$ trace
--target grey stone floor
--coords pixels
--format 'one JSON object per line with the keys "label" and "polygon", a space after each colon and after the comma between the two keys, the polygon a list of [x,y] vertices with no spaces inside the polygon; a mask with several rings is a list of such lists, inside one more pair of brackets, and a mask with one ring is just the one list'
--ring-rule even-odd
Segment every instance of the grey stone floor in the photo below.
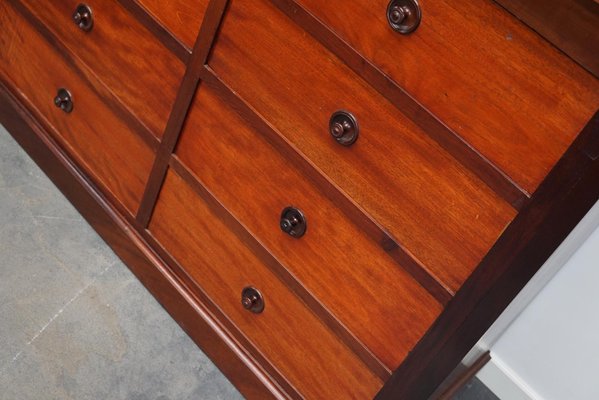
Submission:
{"label": "grey stone floor", "polygon": [[[243,398],[160,306],[0,125],[0,400],[124,399],[128,400],[239,399]],[[475,380],[463,388],[456,400],[495,400],[484,386]]]}
{"label": "grey stone floor", "polygon": [[0,125],[0,400],[89,399],[165,400],[194,399],[242,399],[237,391],[167,314],[14,141]]}

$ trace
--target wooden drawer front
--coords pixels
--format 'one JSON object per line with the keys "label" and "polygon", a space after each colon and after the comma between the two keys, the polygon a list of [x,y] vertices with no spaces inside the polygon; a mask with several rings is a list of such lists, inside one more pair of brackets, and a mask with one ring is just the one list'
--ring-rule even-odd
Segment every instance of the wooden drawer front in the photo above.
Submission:
{"label": "wooden drawer front", "polygon": [[48,1],[44,0],[21,0],[40,20],[50,28],[69,49],[73,53],[84,61],[94,72],[119,98],[124,105],[157,137],[162,136],[172,106],[184,72],[184,65],[115,0],[90,0],[86,2],[93,11],[93,28],[88,32],[83,31],[72,21],[72,15],[81,0]]}
{"label": "wooden drawer front", "polygon": [[[300,151],[310,159],[365,210],[373,216],[404,246],[424,264],[436,278],[451,290],[457,290],[486,253],[515,213],[508,204],[501,200],[483,183],[456,161],[386,100],[267,1],[233,0],[229,8],[209,64],[216,74]],[[328,122],[332,113],[340,109],[349,110],[356,116],[361,129],[359,139],[350,147],[341,146],[328,134]]]}
{"label": "wooden drawer front", "polygon": [[390,0],[348,0],[341,6],[336,2],[316,0],[295,0],[336,32],[340,37],[401,86],[415,99],[499,167],[531,194],[599,107],[599,82],[491,0],[456,1],[446,0],[421,0],[422,22],[412,34],[403,35],[391,30],[385,15]]}
{"label": "wooden drawer front", "polygon": [[[342,344],[256,257],[213,213],[210,207],[174,172],[169,172],[159,198],[150,226],[150,231],[172,256],[176,258],[186,271],[215,303],[271,363],[307,398],[321,399],[372,398],[382,384],[349,349]],[[241,299],[242,288],[252,286],[260,290],[265,300],[265,307],[263,313],[255,314],[242,308]]]}
{"label": "wooden drawer front", "polygon": [[[18,89],[22,97],[41,114],[42,118],[56,130],[57,139],[76,160],[104,189],[109,191],[117,199],[133,214],[137,210],[153,161],[153,153],[145,143],[120,119],[111,110],[97,95],[97,91],[101,89],[101,84],[91,79],[86,80],[75,67],[59,56],[37,31],[28,25],[27,21],[6,2],[1,2],[0,7],[0,24],[2,31],[0,38],[0,74],[10,87]],[[68,114],[56,107],[53,100],[57,93],[57,88],[67,88],[73,96],[74,106],[72,112]],[[96,84],[92,89],[89,85]]]}
{"label": "wooden drawer front", "polygon": [[[375,354],[391,369],[397,367],[439,314],[441,306],[373,241],[348,220],[346,216],[293,167],[240,117],[229,109],[208,87],[202,86],[196,97],[177,150],[177,156],[243,225],[279,260]],[[282,210],[291,205],[300,208],[307,218],[307,230],[303,237],[296,239],[284,233],[278,226]]]}
{"label": "wooden drawer front", "polygon": [[199,32],[200,26],[208,4],[209,0],[173,0],[169,1],[159,0],[137,0],[146,10],[188,48],[191,49]]}

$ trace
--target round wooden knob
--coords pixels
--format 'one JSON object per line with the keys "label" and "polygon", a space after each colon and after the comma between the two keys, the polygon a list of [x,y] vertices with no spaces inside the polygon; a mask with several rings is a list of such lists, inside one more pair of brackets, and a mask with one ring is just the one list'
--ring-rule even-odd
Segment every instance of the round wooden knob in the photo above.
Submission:
{"label": "round wooden knob", "polygon": [[421,19],[421,11],[418,0],[391,0],[387,8],[387,20],[392,29],[402,34],[408,34],[414,31],[419,26]]}
{"label": "round wooden knob", "polygon": [[280,223],[280,227],[282,231],[295,238],[298,238],[304,235],[307,225],[306,219],[302,211],[294,207],[287,207],[281,212]]}
{"label": "round wooden knob", "polygon": [[359,132],[359,128],[357,120],[349,111],[340,110],[333,113],[329,121],[329,132],[334,139],[340,144],[346,146],[350,146],[357,140]]}
{"label": "round wooden knob", "polygon": [[261,313],[264,309],[264,300],[260,292],[256,288],[252,287],[247,287],[242,290],[242,294],[241,301],[242,305],[245,309],[254,313]]}
{"label": "round wooden knob", "polygon": [[93,26],[93,17],[91,8],[85,4],[79,4],[73,14],[72,18],[75,24],[82,30],[86,32],[90,31]]}
{"label": "round wooden knob", "polygon": [[72,97],[70,93],[67,89],[59,88],[56,97],[54,98],[54,102],[55,106],[67,113],[71,112],[73,108],[73,104]]}

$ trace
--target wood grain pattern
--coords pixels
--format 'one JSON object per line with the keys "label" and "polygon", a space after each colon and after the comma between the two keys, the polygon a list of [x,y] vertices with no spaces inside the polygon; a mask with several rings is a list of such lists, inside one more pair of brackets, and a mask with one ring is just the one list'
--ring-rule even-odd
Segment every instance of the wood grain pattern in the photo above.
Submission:
{"label": "wood grain pattern", "polygon": [[0,123],[12,134],[15,139],[90,224],[185,331],[248,400],[280,400],[288,397],[254,359],[250,356],[197,299],[190,295],[188,288],[179,281],[136,231],[136,226],[130,224],[94,187],[65,154],[36,120],[0,82]]}
{"label": "wood grain pattern", "polygon": [[[246,335],[306,398],[371,398],[382,384],[353,353],[338,340],[253,254],[245,245],[238,240],[218,218],[213,215],[205,203],[175,173],[169,173],[165,181],[150,226],[150,231],[184,266],[197,282]],[[244,309],[240,303],[241,290],[250,284],[261,290],[265,300],[265,310],[260,314],[254,314]]]}
{"label": "wood grain pattern", "polygon": [[212,88],[227,105],[235,110],[245,121],[249,125],[266,139],[272,147],[285,156],[289,168],[293,168],[309,180],[358,227],[372,240],[377,243],[395,260],[419,282],[440,304],[445,305],[451,300],[454,292],[444,284],[429,274],[428,269],[414,258],[407,250],[398,243],[386,229],[361,207],[339,190],[339,187],[304,155],[294,151],[290,151],[290,146],[286,139],[278,134],[269,123],[265,121],[241,98],[217,77],[210,68],[206,68],[201,75],[202,83]]}
{"label": "wood grain pattern", "polygon": [[139,120],[143,122],[156,137],[161,138],[184,72],[184,66],[178,58],[164,47],[143,25],[138,22],[115,0],[92,0],[87,2],[94,12],[94,28],[89,32],[83,32],[71,21],[71,15],[80,1],[76,0],[54,1],[22,0],[32,13],[47,25],[71,51],[85,62]]}
{"label": "wood grain pattern", "polygon": [[190,48],[186,45],[167,28],[163,24],[156,16],[152,14],[139,3],[135,0],[118,0],[121,5],[141,24],[149,31],[168,49],[180,59],[183,63],[187,63],[191,52]]}
{"label": "wood grain pattern", "polygon": [[[325,49],[307,35],[268,2],[256,0],[251,6],[244,0],[235,0],[231,4],[208,64],[221,79],[242,97],[296,149],[304,154],[364,209],[373,216],[434,276],[455,292],[489,249],[515,214],[514,210],[471,173],[459,164],[416,126]],[[355,114],[361,126],[360,138],[350,149],[339,146],[328,134],[328,118],[337,109],[347,109]]]}
{"label": "wood grain pattern", "polygon": [[[200,181],[302,283],[319,299],[365,344],[392,370],[397,367],[439,314],[441,306],[376,244],[367,237],[333,204],[304,177],[288,165],[283,155],[279,154],[258,134],[246,126],[245,121],[233,112],[207,86],[202,85],[193,104],[176,152],[181,161],[191,169]],[[281,211],[290,204],[299,208],[306,214],[309,229],[300,240],[292,238],[280,230],[279,221]]]}
{"label": "wood grain pattern", "polygon": [[598,78],[599,77],[599,2],[592,0],[573,0],[565,2],[558,0],[494,0],[524,22]]}
{"label": "wood grain pattern", "polygon": [[426,398],[458,364],[510,302],[538,270],[583,217],[599,199],[599,159],[590,155],[599,148],[599,111],[592,118],[537,191],[530,204],[523,209],[481,263],[479,267],[457,294],[430,331],[426,334],[403,364],[399,367],[377,396],[377,400],[417,399]]}
{"label": "wood grain pattern", "polygon": [[136,0],[145,10],[164,26],[190,50],[193,46],[199,32],[200,26],[209,2],[208,0],[171,0],[167,1],[159,0]]}
{"label": "wood grain pattern", "polygon": [[480,0],[456,3],[448,0],[421,0],[423,19],[418,29],[410,35],[400,35],[390,29],[386,20],[387,0],[348,0],[341,8],[335,3],[316,0],[295,1],[329,26],[361,54],[376,65],[451,129],[504,171],[531,194],[563,154],[599,106],[599,82],[586,72],[490,0]]}
{"label": "wood grain pattern", "polygon": [[455,134],[444,122],[427,110],[389,76],[382,72],[380,68],[371,61],[365,58],[352,47],[331,28],[325,25],[312,14],[292,0],[270,0],[285,14],[304,29],[330,51],[339,56],[349,68],[364,79],[399,109],[403,115],[410,119],[421,129],[464,166],[473,172],[496,193],[518,210],[528,201],[530,195],[494,164],[481,154],[463,139]]}
{"label": "wood grain pattern", "polygon": [[[28,25],[27,21],[7,3],[3,2],[0,6],[0,24],[2,31],[0,38],[0,74],[28,102],[36,109],[49,126],[55,129],[55,137],[104,190],[109,191],[131,213],[135,213],[148,178],[153,158],[153,152],[131,128],[113,113],[110,106],[105,105],[95,92],[73,67],[55,53],[51,45]],[[73,111],[68,114],[56,107],[53,100],[60,87],[66,87],[72,94],[74,103]],[[96,87],[102,86],[96,81]]]}
{"label": "wood grain pattern", "polygon": [[177,142],[189,108],[200,79],[200,74],[203,69],[214,39],[229,0],[215,0],[210,2],[191,55],[187,62],[180,90],[178,91],[173,108],[168,120],[164,136],[157,153],[152,170],[137,217],[138,223],[143,226],[147,226],[168,167],[168,162]]}
{"label": "wood grain pattern", "polygon": [[[210,207],[212,212],[255,254],[257,258],[285,284],[342,342],[354,352],[371,371],[383,381],[389,379],[392,371],[386,366],[361,342],[357,339],[355,335],[332,314],[329,309],[304,286],[300,284],[294,275],[282,265],[280,261],[237,220],[197,179],[190,169],[181,163],[181,161],[174,155],[169,162],[169,167],[188,184],[203,201]],[[198,288],[199,294],[204,296],[203,302],[207,304],[210,298],[195,285],[194,281],[173,257],[165,250],[160,254],[172,265],[179,266],[179,276],[189,281],[189,287]],[[264,359],[260,362],[271,376],[277,376],[277,381],[283,386],[284,378]],[[150,234],[149,240],[155,248],[164,249]],[[242,346],[251,350],[252,344],[243,342]],[[290,393],[291,384],[283,390]],[[237,330],[232,325],[229,330]]]}

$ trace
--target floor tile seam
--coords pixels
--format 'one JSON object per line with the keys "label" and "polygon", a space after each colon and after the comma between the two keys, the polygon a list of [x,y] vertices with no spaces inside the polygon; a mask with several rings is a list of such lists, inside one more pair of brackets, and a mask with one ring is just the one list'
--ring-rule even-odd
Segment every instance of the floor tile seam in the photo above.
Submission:
{"label": "floor tile seam", "polygon": [[106,267],[100,274],[81,289],[58,310],[38,331],[15,355],[0,371],[0,377],[12,365],[19,359],[23,352],[37,340],[59,316],[74,302],[79,298],[107,272],[118,263],[114,261],[114,263]]}

